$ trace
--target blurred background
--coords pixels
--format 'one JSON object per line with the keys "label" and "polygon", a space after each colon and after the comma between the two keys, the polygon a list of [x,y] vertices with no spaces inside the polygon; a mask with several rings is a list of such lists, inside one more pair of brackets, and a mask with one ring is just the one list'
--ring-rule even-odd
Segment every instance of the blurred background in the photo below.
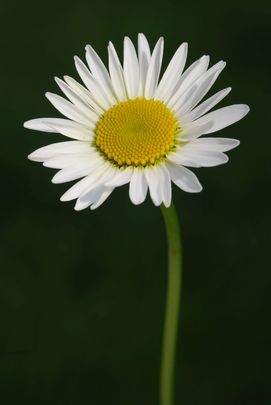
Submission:
{"label": "blurred background", "polygon": [[1,263],[0,280],[0,403],[4,405],[30,404],[53,405],[154,405],[158,403],[159,368],[166,285],[166,240],[160,211],[148,201],[137,208],[130,203],[126,186],[115,191],[108,201],[96,211],[74,212],[72,203],[60,203],[59,198],[70,185],[53,185],[50,181],[55,171],[27,160],[26,156],[38,147],[66,139],[61,136],[30,131],[23,128],[23,122],[32,118],[59,115],[44,97],[45,91],[59,92],[52,77],[66,74],[77,77],[73,62],[73,55],[84,56],[84,46],[90,42],[105,61],[107,43],[111,39],[120,53],[124,35],[129,35],[135,43],[137,32],[144,32],[153,46],[160,35],[165,37],[164,67],[180,43],[189,41],[188,65],[203,54],[210,54],[212,65],[222,58],[229,63],[211,92],[232,86],[233,90],[222,104],[248,103],[252,110],[244,120],[220,132],[218,136],[233,137],[241,140],[241,146],[230,153],[230,163],[216,168],[196,170],[204,189],[199,195],[191,195],[174,188],[174,198],[181,222],[184,250],[184,281],[176,373],[176,405],[228,405],[271,404],[270,366],[271,362],[270,292],[271,286],[270,251],[270,88],[270,5],[262,0],[255,2],[227,0],[218,1],[147,1],[127,2],[123,0],[99,2],[86,0],[45,2],[12,0],[2,4],[1,40],[1,112],[2,118],[1,141]]}

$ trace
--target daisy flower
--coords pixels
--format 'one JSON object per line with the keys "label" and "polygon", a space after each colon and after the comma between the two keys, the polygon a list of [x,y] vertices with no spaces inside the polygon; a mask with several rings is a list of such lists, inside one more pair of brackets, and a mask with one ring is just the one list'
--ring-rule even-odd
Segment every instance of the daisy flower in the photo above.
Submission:
{"label": "daisy flower", "polygon": [[201,136],[218,131],[238,121],[248,113],[249,109],[247,105],[233,105],[208,112],[230,92],[231,88],[225,88],[201,102],[225,66],[225,62],[221,61],[209,68],[209,56],[204,55],[184,71],[187,55],[187,43],[181,44],[172,58],[164,73],[160,76],[163,54],[163,38],[159,38],[152,53],[145,35],[139,33],[137,52],[129,37],[124,38],[123,66],[112,43],[108,44],[108,69],[91,46],[86,46],[86,64],[75,56],[75,66],[84,86],[67,75],[63,80],[56,78],[56,83],[67,98],[47,92],[46,97],[65,118],[41,118],[28,121],[23,124],[27,128],[39,131],[59,133],[73,140],[55,143],[38,149],[29,155],[29,159],[42,163],[47,167],[60,169],[52,179],[52,183],[61,183],[79,180],[61,197],[61,201],[76,200],[75,209],[80,210],[87,208],[95,209],[105,201],[115,188],[129,183],[129,197],[134,204],[141,204],[145,199],[148,191],[153,202],[157,207],[162,203],[167,207],[171,205],[172,182],[184,191],[193,193],[202,191],[202,187],[195,174],[188,168],[209,167],[226,163],[228,158],[225,152],[237,146],[240,141],[233,139]]}

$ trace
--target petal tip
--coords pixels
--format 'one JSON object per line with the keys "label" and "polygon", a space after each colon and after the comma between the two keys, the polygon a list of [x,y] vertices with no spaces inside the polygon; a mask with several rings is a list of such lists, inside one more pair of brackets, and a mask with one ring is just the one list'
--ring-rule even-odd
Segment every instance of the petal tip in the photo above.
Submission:
{"label": "petal tip", "polygon": [[250,107],[248,105],[244,104],[243,107],[244,112],[244,116],[248,114],[247,113],[250,111]]}
{"label": "petal tip", "polygon": [[88,43],[85,47],[85,50],[87,54],[93,54],[94,52],[94,51],[91,45],[89,44]]}
{"label": "petal tip", "polygon": [[53,96],[53,93],[49,92],[47,92],[46,91],[45,96],[49,101]]}
{"label": "petal tip", "polygon": [[76,204],[78,203],[76,203],[73,209],[77,212],[81,211],[83,209],[81,207]]}
{"label": "petal tip", "polygon": [[32,120],[27,120],[29,121],[25,121],[23,124],[23,127],[28,129],[32,129],[31,126],[31,124],[30,124]]}
{"label": "petal tip", "polygon": [[34,161],[35,161],[35,152],[31,152],[33,153],[30,153],[27,157],[29,160]]}
{"label": "petal tip", "polygon": [[171,201],[167,201],[169,202],[163,202],[164,206],[167,208],[169,208],[171,204]]}
{"label": "petal tip", "polygon": [[131,45],[132,43],[132,42],[130,38],[131,37],[125,36],[124,39],[124,44],[129,45],[127,44]]}
{"label": "petal tip", "polygon": [[58,177],[57,176],[58,172],[51,180],[51,183],[55,184],[59,184]]}
{"label": "petal tip", "polygon": [[130,200],[134,206],[135,204],[136,206],[141,204],[142,202],[143,201],[132,199],[130,197]]}
{"label": "petal tip", "polygon": [[61,203],[62,202],[66,202],[69,201],[65,195],[64,193],[60,198]]}
{"label": "petal tip", "polygon": [[185,190],[183,190],[192,194],[196,194],[200,193],[203,189],[203,185],[202,187],[201,183],[198,182],[196,185],[195,184],[193,190],[192,187],[189,191]]}

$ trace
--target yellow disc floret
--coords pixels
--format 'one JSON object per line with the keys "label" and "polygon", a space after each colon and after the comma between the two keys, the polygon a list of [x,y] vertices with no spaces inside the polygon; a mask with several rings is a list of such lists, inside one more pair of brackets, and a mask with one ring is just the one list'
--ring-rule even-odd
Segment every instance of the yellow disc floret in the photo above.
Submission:
{"label": "yellow disc floret", "polygon": [[111,162],[119,166],[143,166],[152,165],[165,158],[168,153],[173,150],[176,144],[176,136],[178,129],[178,122],[174,115],[163,102],[155,100],[141,98],[137,98],[122,102],[113,106],[107,111],[102,116],[96,127],[94,143],[97,149]]}

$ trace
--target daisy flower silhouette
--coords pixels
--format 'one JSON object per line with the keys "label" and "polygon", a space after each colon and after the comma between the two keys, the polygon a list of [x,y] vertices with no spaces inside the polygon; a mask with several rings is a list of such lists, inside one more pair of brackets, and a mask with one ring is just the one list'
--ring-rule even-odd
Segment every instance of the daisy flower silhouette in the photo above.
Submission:
{"label": "daisy flower silhouette", "polygon": [[157,207],[162,203],[168,208],[171,203],[172,182],[186,192],[200,192],[202,187],[196,176],[189,168],[217,166],[227,162],[228,158],[225,152],[237,146],[240,141],[233,139],[201,136],[218,131],[238,121],[248,113],[249,109],[246,105],[233,105],[208,112],[230,92],[231,88],[222,90],[201,102],[225,66],[225,61],[220,61],[208,69],[209,57],[205,54],[184,71],[187,54],[187,42],[180,45],[160,79],[164,40],[160,38],[151,53],[148,42],[143,34],[138,34],[138,51],[127,36],[124,40],[123,66],[112,43],[108,44],[108,70],[91,45],[86,46],[86,65],[79,58],[75,56],[75,66],[84,86],[68,76],[64,76],[64,80],[55,78],[66,99],[56,94],[46,93],[46,97],[65,118],[40,118],[31,120],[24,123],[25,128],[47,132],[59,133],[74,140],[51,144],[35,151],[29,155],[29,159],[42,163],[47,167],[60,169],[52,179],[52,183],[61,183],[79,180],[61,197],[62,201],[76,200],[75,209],[80,210],[87,208],[95,209],[105,201],[115,188],[129,183],[129,197],[134,204],[141,204],[145,199],[148,191],[153,202]]}

